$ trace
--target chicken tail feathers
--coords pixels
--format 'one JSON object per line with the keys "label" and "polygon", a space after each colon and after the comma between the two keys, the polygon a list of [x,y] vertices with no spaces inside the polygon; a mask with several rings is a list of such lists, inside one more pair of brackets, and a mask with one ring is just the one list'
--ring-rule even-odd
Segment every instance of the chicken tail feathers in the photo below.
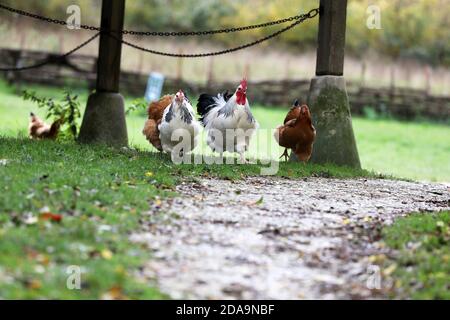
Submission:
{"label": "chicken tail feathers", "polygon": [[156,122],[152,119],[150,119],[146,121],[145,126],[143,130],[143,134],[145,135],[147,139],[157,150],[162,151],[162,147],[161,142],[159,135],[158,122]]}
{"label": "chicken tail feathers", "polygon": [[211,95],[207,94],[201,94],[198,100],[197,107],[197,111],[201,118],[201,122],[203,126],[207,126],[206,119],[208,114],[213,108],[217,107],[221,107],[225,106],[228,101],[233,95],[227,91],[223,93],[216,96]]}
{"label": "chicken tail feathers", "polygon": [[198,100],[197,107],[197,111],[200,116],[200,120],[203,126],[207,125],[206,124],[204,120],[205,120],[206,116],[211,110],[213,108],[216,106],[216,102],[214,98],[214,96],[207,94],[201,94]]}
{"label": "chicken tail feathers", "polygon": [[57,120],[53,122],[50,128],[50,130],[48,134],[48,138],[52,139],[56,139],[57,136],[59,132],[61,124],[61,120]]}

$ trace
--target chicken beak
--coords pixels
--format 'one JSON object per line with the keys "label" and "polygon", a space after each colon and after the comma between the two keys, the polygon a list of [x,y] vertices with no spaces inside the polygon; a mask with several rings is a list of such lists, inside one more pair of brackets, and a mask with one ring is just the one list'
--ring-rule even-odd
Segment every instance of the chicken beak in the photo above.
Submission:
{"label": "chicken beak", "polygon": [[184,93],[180,90],[179,90],[176,95],[176,101],[180,103],[182,103],[184,99]]}

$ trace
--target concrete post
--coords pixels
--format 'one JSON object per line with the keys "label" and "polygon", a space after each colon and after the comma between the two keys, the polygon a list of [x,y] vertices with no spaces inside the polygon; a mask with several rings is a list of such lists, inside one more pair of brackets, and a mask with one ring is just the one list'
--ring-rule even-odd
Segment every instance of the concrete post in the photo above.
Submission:
{"label": "concrete post", "polygon": [[[317,55],[316,76],[311,82],[308,101],[313,117],[313,123],[317,132],[317,136],[310,162],[323,164],[328,163],[356,168],[361,167],[353,130],[349,104],[345,81],[343,75],[345,40],[347,0],[320,0],[320,12]],[[291,159],[296,160],[294,154]]]}
{"label": "concrete post", "polygon": [[121,43],[107,34],[112,31],[118,39],[122,39],[121,31],[123,30],[125,6],[125,0],[103,0],[102,7],[101,27],[104,31],[100,37],[99,56],[97,70],[97,79],[96,92],[89,97],[80,132],[79,141],[83,143],[97,143],[115,146],[128,146],[128,141],[124,107],[124,99],[119,93],[119,85],[121,58]]}

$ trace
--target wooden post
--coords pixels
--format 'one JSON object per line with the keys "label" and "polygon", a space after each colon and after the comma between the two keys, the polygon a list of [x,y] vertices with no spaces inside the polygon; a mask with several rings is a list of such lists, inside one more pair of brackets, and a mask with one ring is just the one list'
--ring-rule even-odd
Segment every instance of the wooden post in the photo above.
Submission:
{"label": "wooden post", "polygon": [[344,61],[346,22],[347,0],[340,0],[336,1],[330,0],[320,0],[320,13],[318,39],[318,44],[316,68],[316,75],[332,75],[343,76]]}
{"label": "wooden post", "polygon": [[[343,76],[344,64],[346,22],[347,0],[320,0],[320,10],[316,72],[316,77],[312,79],[309,94],[308,101],[312,114],[317,136],[310,162],[324,164],[329,163],[356,168],[361,167],[353,130],[345,80]],[[296,160],[293,154],[290,160]]]}
{"label": "wooden post", "polygon": [[[100,37],[98,68],[97,81],[97,92],[119,92],[119,85],[121,61],[121,56],[122,46],[119,41],[105,33],[102,33]],[[116,38],[122,39],[121,31],[123,31],[125,6],[125,0],[103,0],[102,6],[101,29],[113,33]]]}
{"label": "wooden post", "polygon": [[[117,39],[122,39],[122,33],[124,22],[125,4],[125,0],[103,0],[102,7],[101,27],[104,31],[100,37],[99,53],[97,67],[97,73],[96,92],[89,97],[78,140],[83,143],[98,143],[117,146],[126,146],[128,142],[124,108],[124,99],[119,93],[119,87],[122,44]],[[116,38],[110,36],[107,32],[112,32]]]}

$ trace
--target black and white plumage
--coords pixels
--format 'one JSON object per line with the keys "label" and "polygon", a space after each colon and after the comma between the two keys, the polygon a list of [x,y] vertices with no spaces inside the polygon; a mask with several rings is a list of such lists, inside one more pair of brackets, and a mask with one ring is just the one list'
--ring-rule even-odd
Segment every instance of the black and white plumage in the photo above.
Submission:
{"label": "black and white plumage", "polygon": [[201,117],[201,121],[207,132],[207,144],[213,151],[221,154],[226,151],[239,153],[242,162],[246,162],[244,156],[244,152],[248,150],[251,137],[259,126],[250,109],[249,103],[246,96],[247,85],[247,81],[243,80],[238,87],[233,95],[227,92],[214,96],[206,94],[202,94],[199,98],[197,106],[197,111]]}
{"label": "black and white plumage", "polygon": [[195,116],[194,110],[189,101],[182,91],[180,90],[174,97],[171,104],[165,109],[161,122],[159,126],[161,144],[163,151],[170,153],[177,151],[181,155],[191,152],[198,145],[198,136],[201,130],[201,126]]}

